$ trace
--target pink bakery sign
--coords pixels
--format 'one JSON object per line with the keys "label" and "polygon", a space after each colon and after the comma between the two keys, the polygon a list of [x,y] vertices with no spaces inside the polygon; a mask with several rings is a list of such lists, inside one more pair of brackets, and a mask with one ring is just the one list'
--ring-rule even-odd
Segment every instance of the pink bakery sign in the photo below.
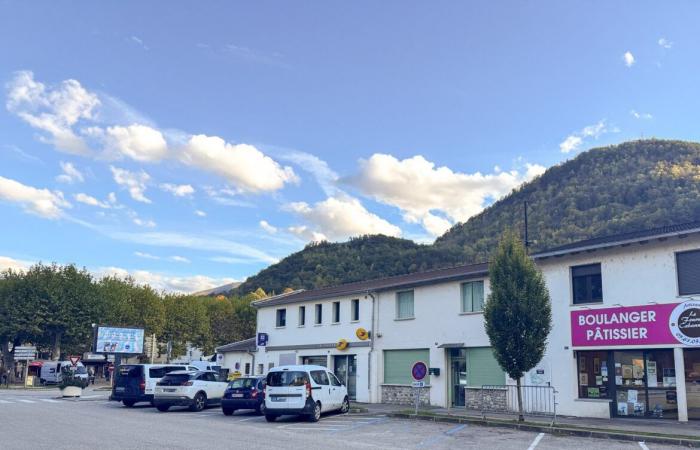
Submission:
{"label": "pink bakery sign", "polygon": [[658,345],[679,344],[689,346],[700,346],[700,301],[688,301],[683,303],[653,304],[638,306],[577,310],[571,312],[572,346],[577,347],[643,345]]}

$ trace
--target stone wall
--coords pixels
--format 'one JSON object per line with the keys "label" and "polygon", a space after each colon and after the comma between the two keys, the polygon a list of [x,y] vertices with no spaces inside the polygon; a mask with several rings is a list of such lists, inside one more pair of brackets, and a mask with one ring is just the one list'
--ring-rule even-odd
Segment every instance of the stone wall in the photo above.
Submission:
{"label": "stone wall", "polygon": [[507,396],[507,390],[498,388],[487,389],[482,392],[482,388],[478,387],[465,387],[465,400],[466,408],[469,409],[483,411],[507,411],[508,407]]}
{"label": "stone wall", "polygon": [[[403,405],[415,405],[416,399],[416,389],[409,385],[403,385],[383,384],[381,387],[381,399],[382,403]],[[420,388],[420,406],[429,406],[430,402],[430,387],[426,387]]]}

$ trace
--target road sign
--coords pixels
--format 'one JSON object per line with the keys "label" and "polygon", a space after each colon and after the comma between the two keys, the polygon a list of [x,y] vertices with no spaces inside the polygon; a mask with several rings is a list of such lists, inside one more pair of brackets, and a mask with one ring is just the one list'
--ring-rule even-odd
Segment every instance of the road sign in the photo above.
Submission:
{"label": "road sign", "polygon": [[414,381],[413,383],[412,381],[412,386],[416,388],[421,388],[425,387],[425,382],[421,381]]}
{"label": "road sign", "polygon": [[257,336],[257,345],[262,347],[267,345],[268,339],[269,337],[267,333],[258,333]]}
{"label": "road sign", "polygon": [[16,346],[14,349],[14,360],[32,360],[36,359],[36,355],[37,351],[35,346]]}
{"label": "road sign", "polygon": [[428,372],[428,366],[423,361],[418,361],[413,364],[411,371],[411,374],[414,380],[418,381],[422,381],[426,376]]}
{"label": "road sign", "polygon": [[77,365],[81,358],[80,356],[70,356],[69,358],[71,363],[74,367],[77,366]]}

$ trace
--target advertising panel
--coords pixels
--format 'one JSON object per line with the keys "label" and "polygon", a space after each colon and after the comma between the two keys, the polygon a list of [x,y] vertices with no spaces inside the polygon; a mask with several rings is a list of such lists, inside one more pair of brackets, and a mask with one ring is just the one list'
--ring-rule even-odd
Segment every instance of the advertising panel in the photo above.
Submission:
{"label": "advertising panel", "polygon": [[139,354],[143,353],[144,329],[130,328],[104,327],[100,326],[97,330],[96,344],[95,348],[97,353],[112,353]]}
{"label": "advertising panel", "polygon": [[579,310],[571,312],[572,346],[577,347],[608,346],[643,345],[670,345],[700,346],[700,301],[687,301],[682,303],[652,304],[624,307]]}

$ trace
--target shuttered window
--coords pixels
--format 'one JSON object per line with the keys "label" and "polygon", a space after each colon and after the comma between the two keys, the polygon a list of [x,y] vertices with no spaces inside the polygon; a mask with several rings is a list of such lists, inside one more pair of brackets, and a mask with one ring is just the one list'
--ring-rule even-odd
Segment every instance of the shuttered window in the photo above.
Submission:
{"label": "shuttered window", "polygon": [[468,373],[467,380],[469,386],[498,385],[504,385],[506,380],[505,374],[497,362],[493,353],[492,348],[488,347],[481,347],[479,348],[469,348],[467,351],[467,369]]}
{"label": "shuttered window", "polygon": [[461,312],[476,312],[483,311],[484,297],[484,286],[483,281],[475,281],[461,284],[461,292],[462,296],[461,301]]}
{"label": "shuttered window", "polygon": [[397,316],[396,314],[397,319],[405,319],[414,318],[414,291],[408,291],[398,292],[396,295],[397,308],[396,306]]}
{"label": "shuttered window", "polygon": [[676,254],[676,259],[678,283],[679,295],[685,295],[700,294],[700,250],[694,250],[692,251],[681,252]]}
{"label": "shuttered window", "polygon": [[[414,381],[411,375],[411,370],[414,363],[420,360],[429,366],[429,349],[414,349],[412,350],[384,350],[384,383],[389,384],[410,384]],[[429,385],[429,375],[423,380]]]}

